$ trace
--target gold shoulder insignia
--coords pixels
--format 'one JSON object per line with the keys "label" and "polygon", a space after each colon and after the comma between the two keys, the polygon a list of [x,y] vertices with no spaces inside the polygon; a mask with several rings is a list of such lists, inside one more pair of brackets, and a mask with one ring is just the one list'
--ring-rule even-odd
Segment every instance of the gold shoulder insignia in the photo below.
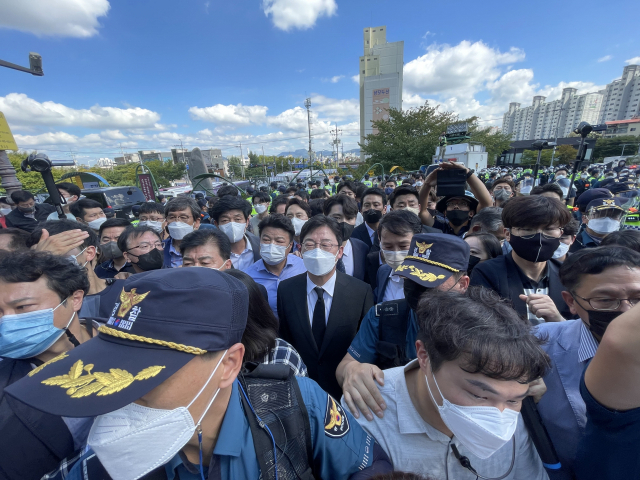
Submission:
{"label": "gold shoulder insignia", "polygon": [[426,242],[416,242],[416,246],[420,254],[424,254],[427,250],[433,246],[433,242],[432,244],[426,244]]}
{"label": "gold shoulder insignia", "polygon": [[47,366],[58,361],[68,357],[67,353],[65,352],[60,355],[48,361],[37,367],[28,373],[29,378],[39,372]]}
{"label": "gold shoulder insignia", "polygon": [[121,304],[117,313],[117,317],[121,318],[125,316],[134,306],[144,300],[150,292],[147,292],[143,294],[137,294],[136,292],[137,288],[133,288],[130,292],[126,292],[123,287],[120,297]]}
{"label": "gold shoulder insignia", "polygon": [[84,365],[82,360],[78,360],[72,366],[68,374],[52,377],[41,382],[43,384],[51,386],[57,386],[67,389],[66,393],[72,398],[80,398],[91,395],[95,393],[99,396],[104,396],[116,393],[126,388],[135,381],[141,381],[154,377],[160,373],[164,366],[154,366],[146,368],[141,371],[135,376],[124,370],[120,369],[110,369],[109,373],[99,372],[92,372],[94,365],[90,364]]}

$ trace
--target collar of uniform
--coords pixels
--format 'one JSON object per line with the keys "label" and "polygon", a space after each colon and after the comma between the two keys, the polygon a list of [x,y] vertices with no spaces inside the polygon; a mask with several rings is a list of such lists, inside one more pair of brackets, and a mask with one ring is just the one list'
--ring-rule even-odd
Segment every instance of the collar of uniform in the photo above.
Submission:
{"label": "collar of uniform", "polygon": [[241,402],[238,386],[237,378],[232,385],[232,391],[225,415],[222,423],[213,453],[215,455],[222,455],[238,457],[241,453],[244,437],[248,428],[248,423],[245,417]]}
{"label": "collar of uniform", "polygon": [[447,436],[433,427],[424,420],[417,411],[409,395],[406,380],[405,373],[411,370],[419,368],[418,359],[414,359],[404,367],[402,376],[395,390],[396,403],[398,412],[403,412],[403,414],[398,416],[398,425],[400,433],[405,434],[426,434],[431,440],[446,443],[450,440]]}
{"label": "collar of uniform", "polygon": [[352,256],[353,249],[350,240],[348,240],[344,246],[343,249],[343,256],[350,257]]}
{"label": "collar of uniform", "polygon": [[389,275],[390,280],[394,282],[399,283],[403,281],[404,279],[404,277],[395,274],[395,270],[393,269],[392,269]]}
{"label": "collar of uniform", "polygon": [[580,319],[575,321],[581,321],[580,334],[580,339],[578,351],[578,360],[582,363],[594,357],[599,345],[597,341],[593,336],[584,322]]}
{"label": "collar of uniform", "polygon": [[[336,280],[337,275],[337,271],[334,271],[334,273],[330,279],[323,285],[321,287],[327,293],[332,297],[334,296],[334,291]],[[317,285],[313,283],[307,273],[307,295],[309,295]]]}
{"label": "collar of uniform", "polygon": [[[287,257],[287,261],[285,266],[283,269],[283,273],[287,268],[288,267],[293,266],[295,261],[296,256],[288,253]],[[261,259],[255,264],[256,266],[256,270],[270,273],[272,273],[267,270],[263,259]]]}

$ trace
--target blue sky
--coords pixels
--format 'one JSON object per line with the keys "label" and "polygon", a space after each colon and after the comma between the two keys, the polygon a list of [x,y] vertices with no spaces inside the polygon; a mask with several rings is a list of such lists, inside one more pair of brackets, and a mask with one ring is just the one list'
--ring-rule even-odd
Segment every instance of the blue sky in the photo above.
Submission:
{"label": "blue sky", "polygon": [[345,150],[358,147],[358,88],[352,77],[358,73],[358,58],[362,53],[362,28],[386,24],[388,41],[404,40],[405,77],[404,108],[415,107],[428,99],[463,116],[477,114],[486,125],[499,125],[510,100],[529,104],[534,94],[556,98],[564,86],[576,86],[581,92],[592,91],[620,76],[626,61],[640,62],[640,49],[638,45],[637,4],[624,0],[607,9],[601,2],[550,2],[465,1],[456,3],[419,0],[237,0],[232,2],[188,0],[178,2],[137,0],[127,2],[112,0],[0,0],[0,59],[26,65],[29,50],[42,54],[45,77],[37,77],[0,67],[0,110],[7,116],[19,146],[67,159],[71,149],[83,163],[119,154],[120,150],[164,149],[183,142],[186,147],[222,148],[225,155],[239,154],[238,143],[270,154],[306,147],[306,113],[302,108],[305,97],[312,97],[314,149],[330,149],[328,131],[335,122],[343,131]]}

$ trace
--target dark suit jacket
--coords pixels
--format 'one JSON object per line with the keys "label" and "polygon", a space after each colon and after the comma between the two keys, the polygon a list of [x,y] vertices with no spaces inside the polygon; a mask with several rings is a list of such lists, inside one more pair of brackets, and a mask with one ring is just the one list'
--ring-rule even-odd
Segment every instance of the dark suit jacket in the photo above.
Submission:
{"label": "dark suit jacket", "polygon": [[376,232],[374,239],[374,243],[372,243],[365,223],[363,222],[362,224],[356,227],[352,233],[351,237],[359,240],[365,243],[370,250],[373,245],[379,246],[378,234]]}
{"label": "dark suit jacket", "polygon": [[[478,264],[473,270],[470,285],[481,286],[494,290],[503,298],[510,299],[515,310],[523,317],[527,317],[526,303],[519,299],[519,294],[524,294],[524,287],[511,252]],[[559,269],[557,265],[549,261],[547,263],[549,282],[549,295],[562,316],[566,319],[575,318],[561,296],[561,292],[565,289],[559,279]]]}
{"label": "dark suit jacket", "polygon": [[364,281],[369,284],[374,292],[377,286],[377,272],[381,265],[380,264],[379,249],[374,249],[367,254],[365,268],[365,276]]}
{"label": "dark suit jacket", "polygon": [[298,351],[307,366],[309,377],[316,381],[321,387],[336,399],[341,398],[342,392],[335,375],[337,367],[347,351],[359,328],[361,320],[373,305],[373,294],[369,285],[348,275],[336,272],[337,277],[325,334],[322,346],[318,349],[313,336],[307,305],[307,273],[301,274],[285,280],[280,283],[277,294],[277,304],[279,320],[279,337],[288,342]]}
{"label": "dark suit jacket", "polygon": [[369,251],[369,247],[361,241],[357,239],[350,238],[350,240],[352,247],[354,268],[353,273],[353,277],[363,281],[365,280],[366,259]]}
{"label": "dark suit jacket", "polygon": [[391,272],[391,268],[388,264],[384,264],[380,266],[377,272],[377,285],[374,291],[374,299],[376,304],[383,301],[385,291],[387,286],[390,279],[389,276]]}
{"label": "dark suit jacket", "polygon": [[35,206],[34,219],[27,217],[17,208],[11,211],[5,218],[7,228],[12,227],[21,229],[31,233],[35,228],[39,222],[44,222],[50,214],[55,211],[55,207],[45,204],[36,204]]}

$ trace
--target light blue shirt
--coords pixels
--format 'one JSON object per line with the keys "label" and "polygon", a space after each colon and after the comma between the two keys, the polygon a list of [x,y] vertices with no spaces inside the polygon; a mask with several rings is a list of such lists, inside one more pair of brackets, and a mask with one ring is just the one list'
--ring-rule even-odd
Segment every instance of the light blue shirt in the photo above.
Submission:
{"label": "light blue shirt", "polygon": [[287,257],[287,262],[279,277],[267,270],[262,259],[254,263],[244,271],[252,277],[254,281],[264,286],[267,291],[269,304],[276,317],[278,315],[277,308],[277,290],[281,281],[306,272],[304,265],[303,260],[295,255],[289,254]]}
{"label": "light blue shirt", "polygon": [[178,250],[176,249],[174,245],[171,237],[169,237],[169,249],[171,261],[171,268],[177,268],[182,266],[183,261],[182,256]]}

